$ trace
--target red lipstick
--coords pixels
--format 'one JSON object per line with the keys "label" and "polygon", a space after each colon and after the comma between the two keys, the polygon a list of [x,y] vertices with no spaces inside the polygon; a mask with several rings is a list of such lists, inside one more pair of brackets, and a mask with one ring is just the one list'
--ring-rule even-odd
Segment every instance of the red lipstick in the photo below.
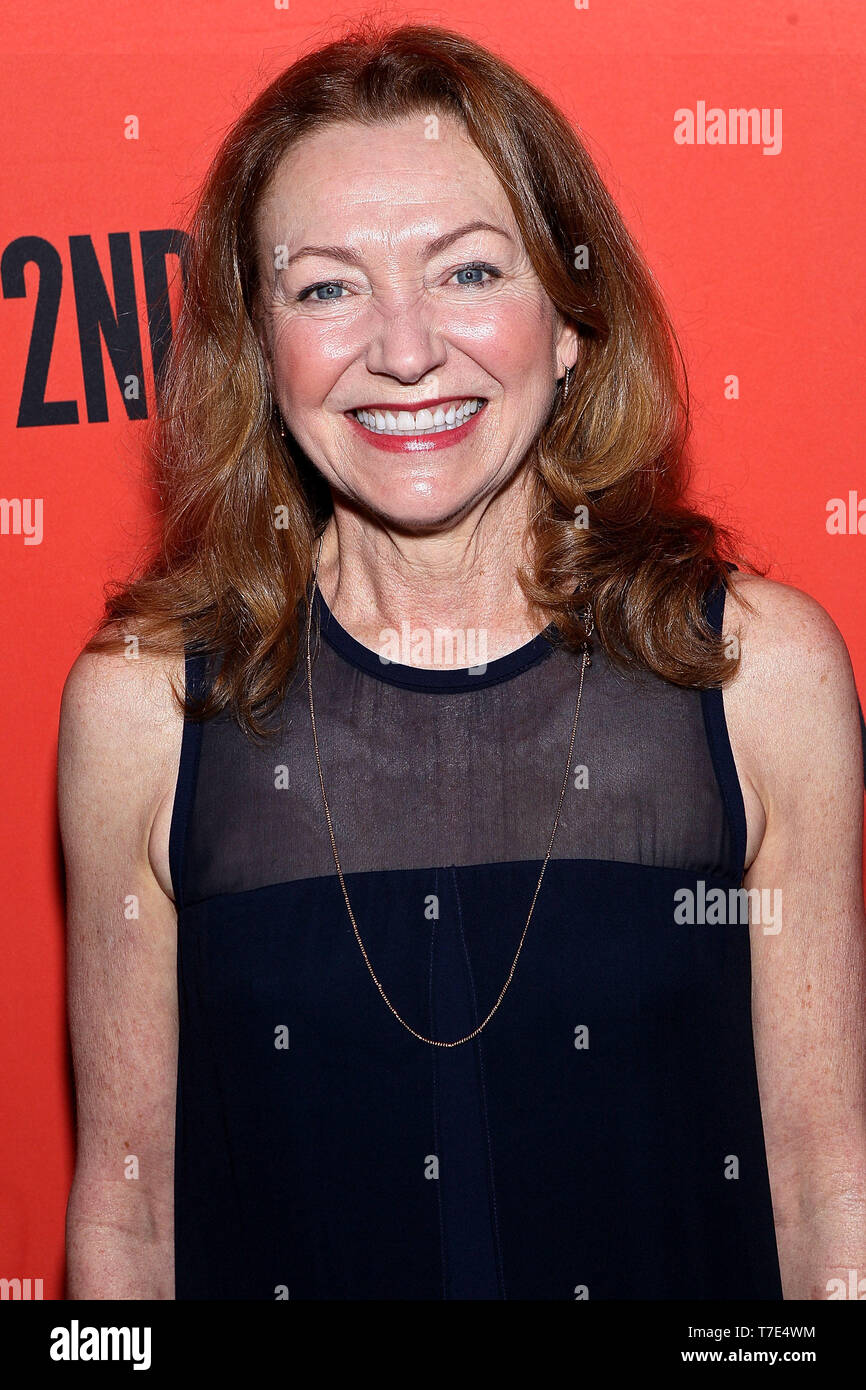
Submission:
{"label": "red lipstick", "polygon": [[[485,399],[472,416],[459,427],[427,433],[413,434],[388,434],[376,433],[366,428],[351,411],[344,412],[353,430],[374,447],[386,452],[430,452],[462,442],[473,429],[486,407]],[[482,399],[477,397],[449,397],[412,404],[411,413],[463,399]],[[395,414],[402,410],[411,410],[405,402],[399,405],[391,404],[364,405],[357,409],[388,410]]]}

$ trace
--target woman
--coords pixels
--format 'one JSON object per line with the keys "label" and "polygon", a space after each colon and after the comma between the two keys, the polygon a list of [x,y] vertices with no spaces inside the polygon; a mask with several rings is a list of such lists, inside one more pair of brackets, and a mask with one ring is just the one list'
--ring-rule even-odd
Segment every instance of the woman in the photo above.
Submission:
{"label": "woman", "polygon": [[230,131],[203,187],[154,458],[166,519],[160,548],[139,578],[111,597],[104,625],[68,676],[61,720],[60,799],[70,898],[70,1004],[78,1099],[78,1162],[67,1215],[71,1296],[88,1298],[401,1299],[821,1298],[838,1272],[866,1268],[862,900],[858,704],[848,652],[830,616],[806,594],[735,568],[731,536],[684,501],[686,413],[671,332],[652,280],[590,160],[562,115],[515,71],[467,39],[432,27],[364,28],[294,64],[263,93]]}

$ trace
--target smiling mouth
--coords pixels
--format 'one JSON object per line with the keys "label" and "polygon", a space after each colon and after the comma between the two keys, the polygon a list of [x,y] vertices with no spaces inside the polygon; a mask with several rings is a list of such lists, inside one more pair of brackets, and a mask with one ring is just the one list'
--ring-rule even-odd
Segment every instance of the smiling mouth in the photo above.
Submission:
{"label": "smiling mouth", "polygon": [[470,398],[458,398],[433,408],[424,408],[417,411],[361,408],[347,412],[372,433],[398,437],[443,433],[460,428],[484,407],[487,398],[474,397]]}

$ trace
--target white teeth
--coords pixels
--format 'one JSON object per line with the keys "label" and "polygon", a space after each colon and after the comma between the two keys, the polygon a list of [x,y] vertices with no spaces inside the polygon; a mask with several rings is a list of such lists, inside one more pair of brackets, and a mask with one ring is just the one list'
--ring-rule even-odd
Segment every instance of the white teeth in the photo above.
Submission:
{"label": "white teeth", "polygon": [[423,409],[415,413],[404,410],[397,412],[359,409],[352,412],[358,420],[373,432],[393,435],[435,433],[457,428],[478,411],[483,402],[482,398],[471,398],[456,406],[452,403],[445,408],[438,406],[433,410]]}

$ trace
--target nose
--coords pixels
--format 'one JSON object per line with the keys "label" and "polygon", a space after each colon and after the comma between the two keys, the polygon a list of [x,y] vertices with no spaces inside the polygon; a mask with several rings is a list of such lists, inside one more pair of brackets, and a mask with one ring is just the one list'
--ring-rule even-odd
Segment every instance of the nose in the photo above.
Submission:
{"label": "nose", "polygon": [[371,375],[384,375],[408,385],[418,383],[443,366],[447,358],[445,344],[436,324],[432,307],[423,301],[422,295],[393,293],[376,306],[376,315],[366,356],[366,365]]}

